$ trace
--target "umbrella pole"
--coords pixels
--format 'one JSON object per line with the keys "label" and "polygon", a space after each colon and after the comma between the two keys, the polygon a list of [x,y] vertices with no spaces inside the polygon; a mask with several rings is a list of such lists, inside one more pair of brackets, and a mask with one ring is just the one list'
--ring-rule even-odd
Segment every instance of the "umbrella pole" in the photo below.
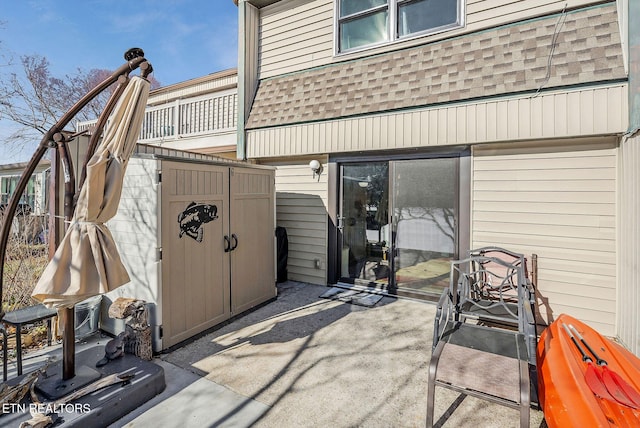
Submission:
{"label": "umbrella pole", "polygon": [[63,370],[62,379],[67,380],[72,379],[75,375],[75,310],[73,306],[72,308],[64,308],[64,320],[63,327],[64,329],[62,346],[63,348]]}
{"label": "umbrella pole", "polygon": [[[63,350],[62,377],[63,382],[71,380],[76,376],[75,369],[75,307],[63,308],[63,335],[62,346]],[[108,119],[129,81],[126,73],[121,73],[117,79],[118,85],[112,94],[98,120],[96,131],[91,138],[81,173],[80,182],[80,188],[85,183],[87,164],[96,149],[98,138],[102,133]],[[67,172],[65,179],[64,215],[67,228],[74,214],[76,202],[76,182],[71,163],[67,144],[65,140],[57,139],[58,149],[63,166]],[[134,61],[139,61],[143,54],[141,50],[133,49],[124,54],[130,64]],[[138,63],[142,74],[144,78],[154,69],[146,60]]]}
{"label": "umbrella pole", "polygon": [[[71,163],[68,147],[65,139],[59,134],[54,137],[54,140],[57,144],[57,148],[65,175],[64,209],[65,233],[68,228],[74,212],[74,200],[76,183],[75,176]],[[63,381],[71,379],[75,376],[75,309],[72,307],[62,309],[63,315],[63,341],[62,345],[63,349],[63,372],[62,377]]]}

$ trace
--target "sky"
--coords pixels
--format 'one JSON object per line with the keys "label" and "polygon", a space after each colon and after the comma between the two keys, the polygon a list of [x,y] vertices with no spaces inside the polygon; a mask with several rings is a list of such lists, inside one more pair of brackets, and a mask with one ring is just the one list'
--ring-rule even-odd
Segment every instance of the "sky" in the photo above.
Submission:
{"label": "sky", "polygon": [[[36,54],[47,58],[53,76],[62,77],[67,74],[74,74],[78,68],[85,70],[98,69],[114,70],[124,63],[123,53],[132,47],[143,48],[146,57],[153,66],[153,76],[164,86],[180,82],[237,66],[237,7],[232,0],[0,0],[0,55],[12,55],[18,60],[20,56]],[[2,147],[11,125],[0,119],[0,165],[30,160],[32,153],[9,151]]]}

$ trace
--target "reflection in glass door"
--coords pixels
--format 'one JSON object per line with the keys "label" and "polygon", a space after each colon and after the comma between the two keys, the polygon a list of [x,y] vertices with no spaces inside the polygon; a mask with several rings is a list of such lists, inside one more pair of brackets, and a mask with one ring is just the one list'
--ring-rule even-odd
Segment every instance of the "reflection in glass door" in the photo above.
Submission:
{"label": "reflection in glass door", "polygon": [[413,292],[439,295],[442,289],[448,285],[450,262],[456,255],[456,209],[458,197],[458,178],[457,158],[437,158],[429,159],[398,161],[393,163],[393,214],[394,236],[393,245],[394,251],[393,268],[395,275],[395,284],[399,291],[403,289]]}
{"label": "reflection in glass door", "polygon": [[375,286],[393,292],[417,296],[439,296],[441,291],[447,285],[451,259],[456,257],[457,239],[458,157],[341,164],[341,188],[338,218],[339,271],[341,281],[360,285]]}
{"label": "reflection in glass door", "polygon": [[388,249],[390,234],[388,215],[388,162],[372,162],[357,164],[346,164],[342,166],[342,174],[339,222],[338,228],[341,232],[340,271],[341,281],[365,283],[388,283],[389,270]]}

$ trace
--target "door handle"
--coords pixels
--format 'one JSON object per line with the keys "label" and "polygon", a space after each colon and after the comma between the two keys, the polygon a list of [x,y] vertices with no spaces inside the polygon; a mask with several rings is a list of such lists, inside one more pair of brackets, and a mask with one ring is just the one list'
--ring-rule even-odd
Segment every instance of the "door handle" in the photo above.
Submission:
{"label": "door handle", "polygon": [[234,234],[232,234],[232,238],[234,242],[229,251],[232,251],[236,249],[238,245],[238,239],[236,235]]}
{"label": "door handle", "polygon": [[224,251],[225,253],[231,251],[231,242],[228,236],[226,234],[224,237]]}

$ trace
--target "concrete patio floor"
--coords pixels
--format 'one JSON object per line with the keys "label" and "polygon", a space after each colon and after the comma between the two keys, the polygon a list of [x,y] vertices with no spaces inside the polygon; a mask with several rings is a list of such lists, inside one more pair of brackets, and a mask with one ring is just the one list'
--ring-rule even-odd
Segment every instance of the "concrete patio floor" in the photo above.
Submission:
{"label": "concrete patio floor", "polygon": [[[191,372],[238,395],[237,406],[227,408],[227,414],[209,414],[209,421],[196,416],[198,423],[189,424],[190,409],[179,409],[186,423],[181,426],[239,426],[237,418],[247,411],[246,424],[257,427],[424,427],[426,411],[427,369],[431,351],[432,333],[435,305],[423,302],[385,297],[372,308],[319,298],[328,288],[304,283],[288,282],[279,285],[278,299],[222,328],[168,354],[160,356],[161,360]],[[438,388],[436,395],[435,419],[438,426],[465,427],[519,427],[519,412],[514,410]],[[160,406],[143,414],[127,426],[142,426],[171,418],[170,412],[160,418]],[[542,412],[531,409],[531,427],[544,425]]]}
{"label": "concrete patio floor", "polygon": [[[430,358],[435,305],[423,302],[385,297],[372,308],[321,298],[327,287],[289,281],[278,285],[278,299],[234,321],[179,348],[157,356],[154,361],[164,369],[167,387],[163,392],[133,412],[121,418],[109,427],[279,427],[423,427],[425,423],[428,362]],[[435,419],[437,427],[519,427],[518,411],[439,388],[436,392]],[[546,427],[542,412],[531,409],[531,427]],[[101,337],[93,341],[102,347],[109,338]],[[25,364],[37,364],[38,358],[27,357]]]}

